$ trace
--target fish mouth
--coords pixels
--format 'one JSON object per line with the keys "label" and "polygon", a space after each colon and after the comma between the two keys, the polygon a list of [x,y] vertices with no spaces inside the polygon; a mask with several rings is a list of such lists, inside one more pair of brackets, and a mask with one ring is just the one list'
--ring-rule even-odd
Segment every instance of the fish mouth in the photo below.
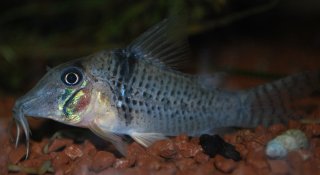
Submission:
{"label": "fish mouth", "polygon": [[15,122],[16,126],[16,133],[15,146],[17,149],[19,142],[21,129],[19,128],[22,127],[23,132],[24,132],[26,144],[26,160],[29,156],[30,144],[29,144],[31,132],[26,116],[25,118],[25,111],[30,108],[27,104],[29,104],[39,98],[26,99],[22,97],[22,98],[17,100],[14,107],[12,111],[13,113],[13,118]]}

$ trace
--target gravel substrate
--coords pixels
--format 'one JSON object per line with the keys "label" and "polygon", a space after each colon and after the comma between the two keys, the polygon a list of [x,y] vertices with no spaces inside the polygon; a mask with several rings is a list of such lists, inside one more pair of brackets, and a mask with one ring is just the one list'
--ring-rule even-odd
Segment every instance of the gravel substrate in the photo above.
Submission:
{"label": "gravel substrate", "polygon": [[[205,154],[199,142],[199,138],[190,138],[183,134],[169,139],[156,142],[149,148],[144,148],[136,143],[131,143],[128,149],[128,155],[125,157],[121,157],[113,151],[102,150],[97,148],[91,140],[87,139],[80,143],[68,138],[58,138],[54,139],[44,138],[40,141],[31,140],[30,145],[31,146],[29,159],[25,160],[25,146],[21,143],[17,149],[14,147],[14,143],[10,141],[9,135],[7,131],[8,124],[11,118],[11,107],[13,103],[13,99],[8,98],[0,100],[1,109],[0,110],[0,134],[1,138],[0,151],[0,174],[59,174],[125,174],[132,175],[137,174],[142,175],[147,174],[166,175],[175,174],[186,175],[190,174],[194,175],[219,174],[248,175],[257,174],[261,175],[270,174],[312,174],[316,175],[320,174],[320,125],[316,123],[316,119],[320,119],[320,111],[314,111],[309,115],[310,121],[303,124],[301,122],[291,121],[287,125],[275,124],[267,128],[260,126],[253,129],[242,129],[230,134],[225,134],[223,137],[226,142],[234,146],[236,150],[240,153],[241,159],[237,161],[218,155],[212,158]],[[267,142],[288,129],[299,129],[305,133],[308,138],[309,144],[308,149],[300,149],[289,153],[285,158],[277,159],[270,159],[265,154],[265,149]]]}

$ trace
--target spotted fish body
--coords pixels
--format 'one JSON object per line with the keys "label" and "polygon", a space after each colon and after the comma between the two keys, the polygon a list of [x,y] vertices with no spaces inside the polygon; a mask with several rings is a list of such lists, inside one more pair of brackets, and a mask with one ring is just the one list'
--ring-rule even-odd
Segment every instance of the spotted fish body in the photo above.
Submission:
{"label": "spotted fish body", "polygon": [[236,92],[231,92],[215,87],[208,87],[201,77],[182,73],[169,68],[167,64],[174,62],[185,56],[186,48],[184,42],[170,34],[168,30],[171,21],[165,20],[143,34],[126,48],[104,51],[60,65],[50,70],[29,93],[17,100],[13,111],[15,120],[24,130],[27,141],[29,140],[29,127],[25,115],[37,117],[49,118],[60,122],[76,126],[88,128],[98,135],[110,141],[125,155],[126,149],[120,135],[129,135],[140,144],[147,146],[157,140],[183,133],[190,135],[196,135],[208,133],[215,129],[235,126],[240,127],[253,127],[259,124],[268,124],[276,122],[287,121],[285,116],[288,112],[287,104],[296,98],[305,96],[319,87],[320,75],[318,71],[301,73],[264,85],[252,89]]}
{"label": "spotted fish body", "polygon": [[[122,125],[119,129],[131,129],[140,132],[159,132],[165,135],[176,135],[180,133],[187,133],[192,135],[202,133],[206,128],[222,126],[228,123],[210,117],[215,113],[224,112],[223,108],[236,109],[240,99],[235,97],[230,93],[221,92],[217,90],[207,89],[200,85],[197,77],[185,74],[155,66],[150,66],[150,62],[138,61],[130,63],[130,60],[135,58],[124,58],[125,49],[120,51],[106,52],[100,53],[97,60],[87,63],[88,70],[92,70],[93,75],[100,78],[114,90],[110,97],[118,113],[119,119]],[[103,66],[99,69],[91,69],[101,66]],[[105,70],[110,70],[106,74]],[[111,59],[104,59],[107,57]]]}
{"label": "spotted fish body", "polygon": [[[316,80],[316,72],[306,72],[291,76],[247,91],[235,92],[231,92],[218,89],[208,88],[202,85],[198,77],[181,73],[176,71],[155,66],[150,66],[150,62],[140,61],[130,63],[130,60],[135,58],[125,58],[125,49],[111,52],[103,52],[99,54],[98,58],[91,63],[86,63],[88,70],[95,70],[91,73],[95,76],[105,80],[104,84],[109,84],[113,92],[110,97],[113,101],[122,124],[119,131],[125,127],[124,134],[129,128],[138,132],[159,132],[165,135],[176,135],[180,133],[186,133],[190,135],[197,135],[207,132],[213,128],[227,127],[231,126],[248,127],[252,127],[261,124],[266,125],[287,120],[282,115],[287,113],[287,105],[290,101],[307,92],[311,89],[315,88],[317,84],[309,84],[309,87],[305,86],[302,82],[306,83],[310,80]],[[100,66],[100,69],[93,69]],[[107,57],[111,59],[104,59]]]}

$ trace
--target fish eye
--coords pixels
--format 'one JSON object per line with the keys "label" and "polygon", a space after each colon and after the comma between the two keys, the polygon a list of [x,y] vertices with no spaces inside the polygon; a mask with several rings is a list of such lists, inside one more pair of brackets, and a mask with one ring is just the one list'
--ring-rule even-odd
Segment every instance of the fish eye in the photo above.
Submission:
{"label": "fish eye", "polygon": [[68,68],[68,69],[64,71],[61,77],[62,82],[67,85],[70,86],[74,86],[78,84],[78,83],[82,81],[82,74],[80,70],[78,68],[72,67],[73,68]]}

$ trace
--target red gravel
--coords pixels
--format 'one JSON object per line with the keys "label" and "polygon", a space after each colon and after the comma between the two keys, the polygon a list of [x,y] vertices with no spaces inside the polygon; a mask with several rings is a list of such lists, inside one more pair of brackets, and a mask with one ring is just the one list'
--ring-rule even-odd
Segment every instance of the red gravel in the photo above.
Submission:
{"label": "red gravel", "polygon": [[[27,172],[37,174],[87,174],[91,175],[100,174],[127,174],[133,175],[137,174],[142,175],[152,173],[158,175],[164,174],[168,175],[175,174],[181,175],[190,174],[195,175],[216,174],[220,175],[225,174],[239,175],[243,174],[247,175],[286,174],[320,174],[320,125],[312,123],[305,124],[295,121],[290,121],[288,125],[276,124],[266,128],[259,126],[251,130],[247,129],[243,129],[231,134],[224,135],[225,141],[235,146],[236,150],[240,152],[242,160],[237,162],[218,155],[212,158],[203,153],[201,146],[199,144],[199,138],[190,138],[185,135],[180,135],[167,140],[158,141],[148,148],[145,148],[134,142],[128,146],[128,157],[120,157],[114,152],[98,149],[94,143],[87,139],[83,142],[77,143],[70,139],[64,138],[58,138],[51,140],[45,138],[40,141],[31,140],[30,144],[31,150],[29,158],[25,161],[25,146],[21,143],[17,149],[14,147],[14,143],[11,143],[8,135],[7,128],[11,115],[11,107],[13,103],[12,99],[0,100],[0,105],[6,107],[6,110],[0,110],[0,134],[1,138],[0,151],[0,174],[18,174],[24,174]],[[266,143],[278,134],[290,128],[300,129],[305,132],[310,142],[310,147],[305,150],[299,150],[290,152],[286,158],[274,160],[268,158],[264,152]],[[310,115],[313,118],[320,118],[320,113],[317,111]]]}

